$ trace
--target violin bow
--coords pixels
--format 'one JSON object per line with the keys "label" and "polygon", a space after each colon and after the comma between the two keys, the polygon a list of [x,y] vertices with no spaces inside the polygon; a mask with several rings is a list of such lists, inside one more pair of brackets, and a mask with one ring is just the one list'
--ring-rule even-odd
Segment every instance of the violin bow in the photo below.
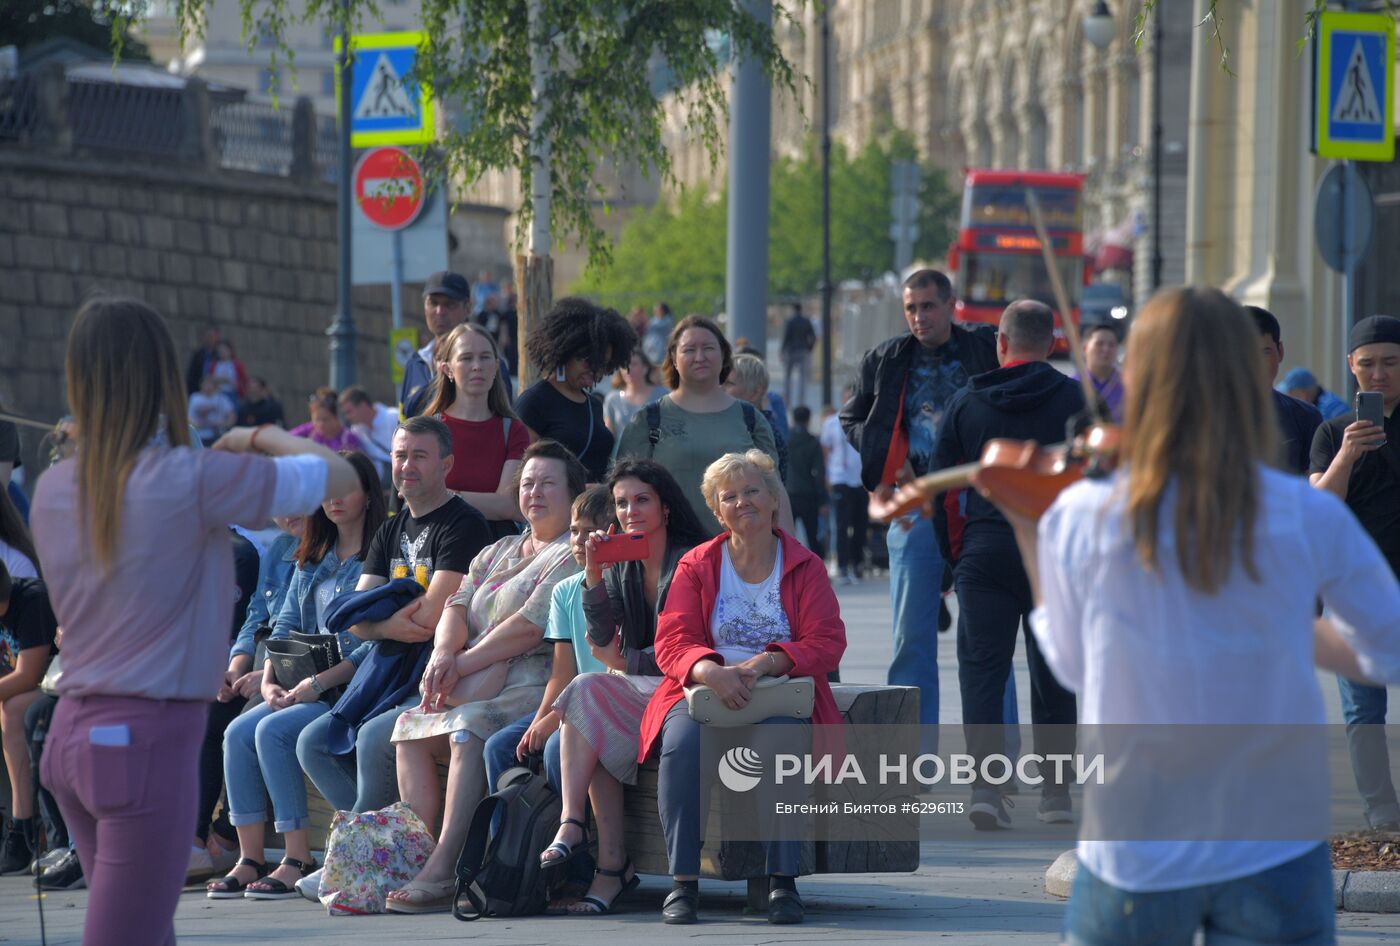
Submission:
{"label": "violin bow", "polygon": [[1052,288],[1070,350],[1071,357],[1077,369],[1086,402],[1086,407],[1100,424],[1107,420],[1100,411],[1100,399],[1093,385],[1082,350],[1078,325],[1073,320],[1067,293],[1053,255],[1053,248],[1045,227],[1038,197],[1033,186],[1027,186],[1026,191],[1026,200],[1045,264],[1049,274]]}
{"label": "violin bow", "polygon": [[19,425],[51,432],[55,429],[56,424],[48,424],[5,412],[0,412],[0,421],[7,421]]}

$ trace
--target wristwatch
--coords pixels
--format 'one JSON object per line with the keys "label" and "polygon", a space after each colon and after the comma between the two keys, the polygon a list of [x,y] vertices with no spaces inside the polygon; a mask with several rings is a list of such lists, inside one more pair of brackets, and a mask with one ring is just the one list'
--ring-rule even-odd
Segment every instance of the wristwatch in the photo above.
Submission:
{"label": "wristwatch", "polygon": [[325,693],[325,689],[320,683],[316,674],[314,674],[309,678],[311,687],[315,693],[319,695]]}

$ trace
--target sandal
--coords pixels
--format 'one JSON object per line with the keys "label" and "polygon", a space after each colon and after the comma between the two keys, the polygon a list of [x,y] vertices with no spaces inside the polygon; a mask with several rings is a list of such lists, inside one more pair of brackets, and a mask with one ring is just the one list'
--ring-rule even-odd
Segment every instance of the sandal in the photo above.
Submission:
{"label": "sandal", "polygon": [[[231,899],[243,897],[246,889],[250,884],[262,879],[268,874],[269,870],[264,862],[255,861],[250,858],[240,857],[230,872],[222,879],[209,882],[206,886],[206,896],[210,899]],[[242,866],[252,867],[256,872],[256,878],[252,881],[246,882],[240,881],[233,871]]]}
{"label": "sandal", "polygon": [[419,914],[438,913],[450,911],[456,891],[456,878],[441,882],[414,880],[385,898],[385,911],[403,914]]}
{"label": "sandal", "polygon": [[[562,841],[554,840],[540,855],[540,868],[545,870],[554,868],[569,861],[588,846],[587,825],[573,818],[563,818],[560,823],[561,828],[568,823],[578,826],[582,833],[581,841],[572,846]],[[553,852],[560,856],[549,858],[544,856]]]}
{"label": "sandal", "polygon": [[777,925],[798,924],[803,922],[804,916],[804,906],[800,896],[796,891],[783,888],[777,888],[769,892],[768,923]]}
{"label": "sandal", "polygon": [[698,922],[698,911],[699,897],[697,889],[677,884],[664,900],[662,914],[663,923],[675,925],[693,924]]}
{"label": "sandal", "polygon": [[[582,896],[576,903],[585,905],[585,909],[566,911],[571,915],[597,916],[611,913],[618,899],[638,887],[640,883],[639,875],[633,870],[631,878],[625,880],[617,893],[607,902],[598,897],[591,895]],[[632,863],[629,859],[620,870],[612,870],[599,867],[595,869],[594,874],[623,879],[632,868]]]}
{"label": "sandal", "polygon": [[[265,900],[297,899],[302,896],[295,888],[278,879],[267,876],[248,884],[243,895],[246,899]],[[284,857],[279,865],[295,867],[303,877],[315,870],[318,866],[314,859],[306,862],[290,857]]]}

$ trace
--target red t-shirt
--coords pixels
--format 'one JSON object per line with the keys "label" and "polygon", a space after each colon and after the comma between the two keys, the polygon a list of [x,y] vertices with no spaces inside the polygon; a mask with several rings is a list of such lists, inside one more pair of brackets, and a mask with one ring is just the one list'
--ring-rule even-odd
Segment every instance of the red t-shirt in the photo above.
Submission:
{"label": "red t-shirt", "polygon": [[529,435],[525,424],[517,420],[511,422],[509,432],[505,432],[502,417],[493,417],[484,421],[465,421],[443,414],[441,418],[447,425],[452,435],[454,463],[446,479],[448,489],[459,492],[495,493],[499,485],[502,468],[507,460],[520,460],[528,444]]}

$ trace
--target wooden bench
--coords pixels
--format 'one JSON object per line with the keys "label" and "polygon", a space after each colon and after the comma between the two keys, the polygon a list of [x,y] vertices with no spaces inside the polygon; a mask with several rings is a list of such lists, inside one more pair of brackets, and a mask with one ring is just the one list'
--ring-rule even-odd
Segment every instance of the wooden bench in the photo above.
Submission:
{"label": "wooden bench", "polygon": [[[800,857],[800,874],[911,872],[919,867],[918,815],[910,814],[896,819],[897,829],[884,839],[863,841],[804,841]],[[766,859],[762,845],[755,841],[724,840],[726,818],[734,817],[730,805],[743,804],[725,792],[713,792],[701,858],[701,877],[727,881],[748,880],[748,908],[766,911],[767,885]],[[666,846],[658,812],[657,795],[658,763],[653,759],[640,767],[637,783],[624,791],[624,825],[626,849],[639,873],[669,875]],[[873,685],[833,684],[833,695],[845,721],[850,724],[899,724],[911,727],[918,725],[918,688]],[[324,850],[333,809],[307,779],[312,849]],[[841,801],[848,794],[839,786],[820,786],[819,801]],[[885,800],[899,801],[899,795]]]}

